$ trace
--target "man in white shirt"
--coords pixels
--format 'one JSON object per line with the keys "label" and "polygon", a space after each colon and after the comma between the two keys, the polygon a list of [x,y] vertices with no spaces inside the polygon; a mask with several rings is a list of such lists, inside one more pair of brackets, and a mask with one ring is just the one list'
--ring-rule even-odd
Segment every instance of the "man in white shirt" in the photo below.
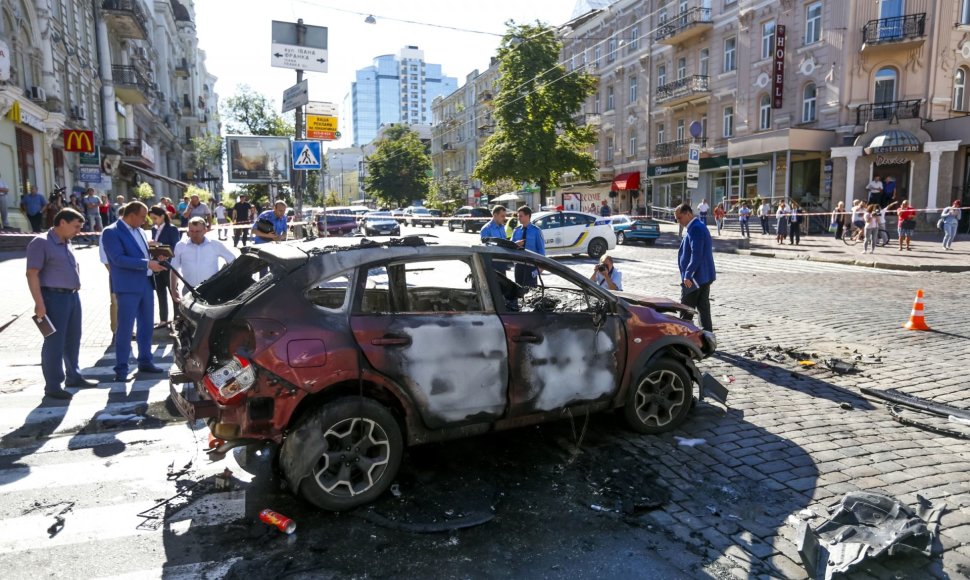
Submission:
{"label": "man in white shirt", "polygon": [[771,205],[767,199],[765,199],[759,209],[759,217],[762,228],[762,235],[770,235],[771,233],[770,225]]}
{"label": "man in white shirt", "polygon": [[2,179],[0,179],[0,225],[4,229],[9,228],[8,211],[8,202],[9,198],[8,194],[9,190],[7,183]]}
{"label": "man in white shirt", "polygon": [[872,180],[867,184],[866,189],[868,193],[866,205],[877,204],[881,204],[884,185],[879,175],[874,175]]}
{"label": "man in white shirt", "polygon": [[217,225],[217,233],[219,241],[227,241],[228,237],[228,232],[225,226],[228,222],[227,215],[227,209],[220,200],[214,211]]}
{"label": "man in white shirt", "polygon": [[[175,246],[174,255],[171,261],[171,266],[179,272],[188,284],[194,287],[216,274],[220,268],[218,258],[222,258],[227,265],[232,262],[236,256],[232,251],[219,241],[214,241],[206,238],[207,224],[203,217],[194,217],[188,221],[188,239],[184,238]],[[173,299],[177,304],[180,300],[178,290],[178,277],[170,276],[170,287]]]}

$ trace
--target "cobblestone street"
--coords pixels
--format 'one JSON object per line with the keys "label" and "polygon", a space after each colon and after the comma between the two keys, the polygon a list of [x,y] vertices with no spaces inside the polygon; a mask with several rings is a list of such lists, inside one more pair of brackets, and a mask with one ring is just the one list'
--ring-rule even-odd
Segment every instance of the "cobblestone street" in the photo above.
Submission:
{"label": "cobblestone street", "polygon": [[[498,489],[504,498],[491,524],[451,534],[461,553],[431,537],[392,533],[355,518],[302,514],[300,543],[327,542],[338,552],[344,536],[381,547],[390,562],[420,550],[437,550],[441,560],[399,565],[371,562],[367,570],[374,575],[455,575],[467,570],[467,557],[486,565],[480,575],[554,577],[597,572],[581,554],[624,554],[634,562],[658,557],[685,577],[748,578],[806,578],[796,547],[795,530],[804,518],[817,527],[825,518],[827,507],[852,490],[880,491],[915,506],[918,495],[947,507],[932,557],[900,556],[862,563],[851,578],[962,578],[970,576],[970,442],[895,422],[883,403],[863,397],[859,388],[896,389],[936,401],[967,407],[965,361],[970,355],[970,332],[966,328],[968,273],[908,272],[817,262],[717,253],[718,279],[711,290],[718,352],[702,366],[730,388],[728,411],[704,402],[677,432],[659,437],[637,435],[618,426],[608,414],[589,419],[588,433],[578,434],[582,419],[412,450],[415,472],[402,475],[403,492],[442,488],[456,496],[475,495],[481,486]],[[14,481],[20,442],[8,438],[40,400],[39,337],[30,320],[22,258],[0,261],[0,274],[12,282],[0,312],[0,325],[23,313],[0,333],[5,460],[0,466],[2,481]],[[82,268],[85,327],[81,360],[93,376],[108,377],[110,369],[107,278],[94,248],[77,251]],[[676,251],[667,240],[657,247],[621,246],[613,253],[627,292],[677,297]],[[39,545],[28,552],[4,535],[0,569],[10,571],[17,557],[32,561],[78,557],[78,553]],[[138,391],[148,403],[165,400],[167,383],[137,380],[128,392],[110,393],[115,401],[131,401]],[[918,288],[924,290],[929,333],[903,330]],[[650,509],[628,511],[624,494],[647,480],[659,499]],[[214,556],[173,554],[170,536],[154,565],[195,564]],[[79,422],[66,421],[48,438],[76,437],[92,413],[81,410]],[[90,449],[61,449],[54,463],[66,465],[90,456]],[[358,571],[345,554],[327,561],[328,569],[342,575]],[[823,363],[833,358],[855,363],[859,372],[838,374]],[[274,544],[247,558],[268,562],[286,546]],[[494,537],[510,546],[524,541],[523,552],[496,555]],[[436,230],[444,242],[471,243],[478,237]],[[576,258],[563,261],[586,275],[593,269],[593,260]],[[553,538],[556,526],[586,530],[576,538]],[[123,560],[120,549],[102,544],[105,560]],[[221,558],[245,556],[241,548],[219,548]],[[432,482],[422,469],[441,473],[448,483]],[[158,353],[168,366],[168,343],[160,339]],[[151,477],[143,471],[120,477],[134,481]],[[131,438],[138,429],[126,427],[116,437]],[[123,469],[129,452],[115,456],[114,462]],[[680,438],[704,440],[693,446],[682,445]],[[3,508],[5,524],[18,513]],[[17,483],[29,490],[32,474]],[[621,565],[606,576],[625,573]],[[533,528],[551,532],[542,539]],[[131,563],[130,572],[146,567]]]}

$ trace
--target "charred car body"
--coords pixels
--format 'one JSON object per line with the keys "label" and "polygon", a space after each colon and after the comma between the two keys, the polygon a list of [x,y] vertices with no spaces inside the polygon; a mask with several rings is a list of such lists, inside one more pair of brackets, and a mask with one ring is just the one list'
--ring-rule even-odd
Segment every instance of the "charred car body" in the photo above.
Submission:
{"label": "charred car body", "polygon": [[[380,244],[364,240],[359,246],[319,248],[281,244],[256,246],[182,300],[171,389],[173,400],[187,420],[206,419],[222,454],[232,447],[270,441],[280,444],[279,467],[292,490],[320,507],[339,510],[370,502],[384,492],[395,477],[405,446],[472,435],[562,418],[565,408],[574,414],[618,408],[634,430],[656,434],[679,426],[692,407],[694,388],[725,403],[726,390],[693,364],[715,351],[715,337],[676,317],[687,307],[667,300],[608,294],[565,266],[527,251],[495,246],[462,247],[426,246],[419,237]],[[516,268],[540,268],[537,288],[520,287],[509,279]]]}

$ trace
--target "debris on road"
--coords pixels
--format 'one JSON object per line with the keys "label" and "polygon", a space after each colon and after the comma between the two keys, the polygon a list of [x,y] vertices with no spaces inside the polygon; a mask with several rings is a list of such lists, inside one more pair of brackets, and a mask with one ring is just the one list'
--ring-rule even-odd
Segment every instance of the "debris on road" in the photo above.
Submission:
{"label": "debris on road", "polygon": [[50,539],[54,537],[64,528],[65,522],[65,518],[58,514],[55,518],[55,523],[50,526],[47,530]]}
{"label": "debris on road", "polygon": [[853,410],[854,408],[851,402],[840,402],[839,406],[840,406],[841,409],[846,410]]}
{"label": "debris on road", "polygon": [[801,522],[797,534],[797,545],[803,564],[813,578],[831,579],[835,573],[844,573],[868,558],[875,558],[885,554],[889,556],[908,552],[929,555],[945,505],[935,507],[921,496],[917,496],[920,502],[918,514],[898,500],[889,496],[871,492],[859,491],[846,494],[841,500],[829,508],[831,518],[813,530],[807,522]]}
{"label": "debris on road", "polygon": [[398,483],[394,483],[390,486],[389,490],[392,495],[396,498],[400,498],[402,496],[402,492],[400,491],[400,487]]}
{"label": "debris on road", "polygon": [[812,360],[800,360],[799,359],[798,364],[803,367],[814,367],[817,363],[816,361]]}
{"label": "debris on road", "polygon": [[860,372],[855,362],[850,363],[837,358],[832,358],[825,361],[825,365],[833,372],[841,375],[852,374]]}
{"label": "debris on road", "polygon": [[225,491],[229,489],[231,484],[233,472],[226,467],[223,472],[215,476],[214,483],[214,489],[217,491]]}
{"label": "debris on road", "polygon": [[[959,428],[955,429],[949,425],[970,426],[970,409],[959,408],[951,405],[913,396],[895,389],[881,390],[866,388],[861,388],[864,394],[886,401],[888,410],[894,420],[904,425],[917,427],[941,435],[962,439],[970,439],[970,432]],[[919,420],[904,416],[904,411],[915,411],[924,413],[924,420]]]}
{"label": "debris on road", "polygon": [[293,534],[296,529],[296,522],[282,514],[269,509],[264,509],[259,514],[259,520],[268,525],[275,527],[281,532],[288,534]]}
{"label": "debris on road", "polygon": [[931,400],[913,396],[895,389],[882,390],[867,388],[862,388],[861,393],[871,396],[896,404],[916,409],[940,416],[945,417],[952,416],[963,419],[970,420],[970,409],[964,409],[943,403],[939,403]]}
{"label": "debris on road", "polygon": [[692,447],[706,443],[706,440],[702,438],[686,438],[678,436],[674,436],[674,438],[677,442],[679,446]]}

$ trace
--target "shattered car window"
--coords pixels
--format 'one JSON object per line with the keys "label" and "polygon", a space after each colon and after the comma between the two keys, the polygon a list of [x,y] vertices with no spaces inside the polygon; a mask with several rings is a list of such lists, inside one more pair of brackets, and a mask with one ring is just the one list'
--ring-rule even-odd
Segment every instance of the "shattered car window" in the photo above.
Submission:
{"label": "shattered car window", "polygon": [[361,298],[359,310],[362,313],[373,314],[386,313],[391,312],[390,303],[390,287],[388,270],[383,266],[371,268],[367,271],[362,298]]}
{"label": "shattered car window", "polygon": [[337,310],[341,309],[344,305],[350,284],[350,278],[345,273],[320,282],[307,291],[307,297],[309,301],[315,305],[326,309]]}
{"label": "shattered car window", "polygon": [[271,264],[250,254],[245,253],[196,288],[197,292],[206,303],[216,305],[227,303],[237,299],[242,299],[271,284],[282,272],[282,268]]}
{"label": "shattered car window", "polygon": [[520,264],[520,269],[524,264],[510,260],[492,260],[493,269],[496,273],[503,300],[509,310],[522,312],[591,313],[602,311],[606,302],[598,295],[584,287],[549,270],[541,271],[537,278],[537,286],[533,287],[520,285],[514,281],[515,264]]}
{"label": "shattered car window", "polygon": [[368,269],[359,312],[366,313],[447,312],[481,312],[483,308],[476,277],[470,264],[463,259],[404,262]]}

